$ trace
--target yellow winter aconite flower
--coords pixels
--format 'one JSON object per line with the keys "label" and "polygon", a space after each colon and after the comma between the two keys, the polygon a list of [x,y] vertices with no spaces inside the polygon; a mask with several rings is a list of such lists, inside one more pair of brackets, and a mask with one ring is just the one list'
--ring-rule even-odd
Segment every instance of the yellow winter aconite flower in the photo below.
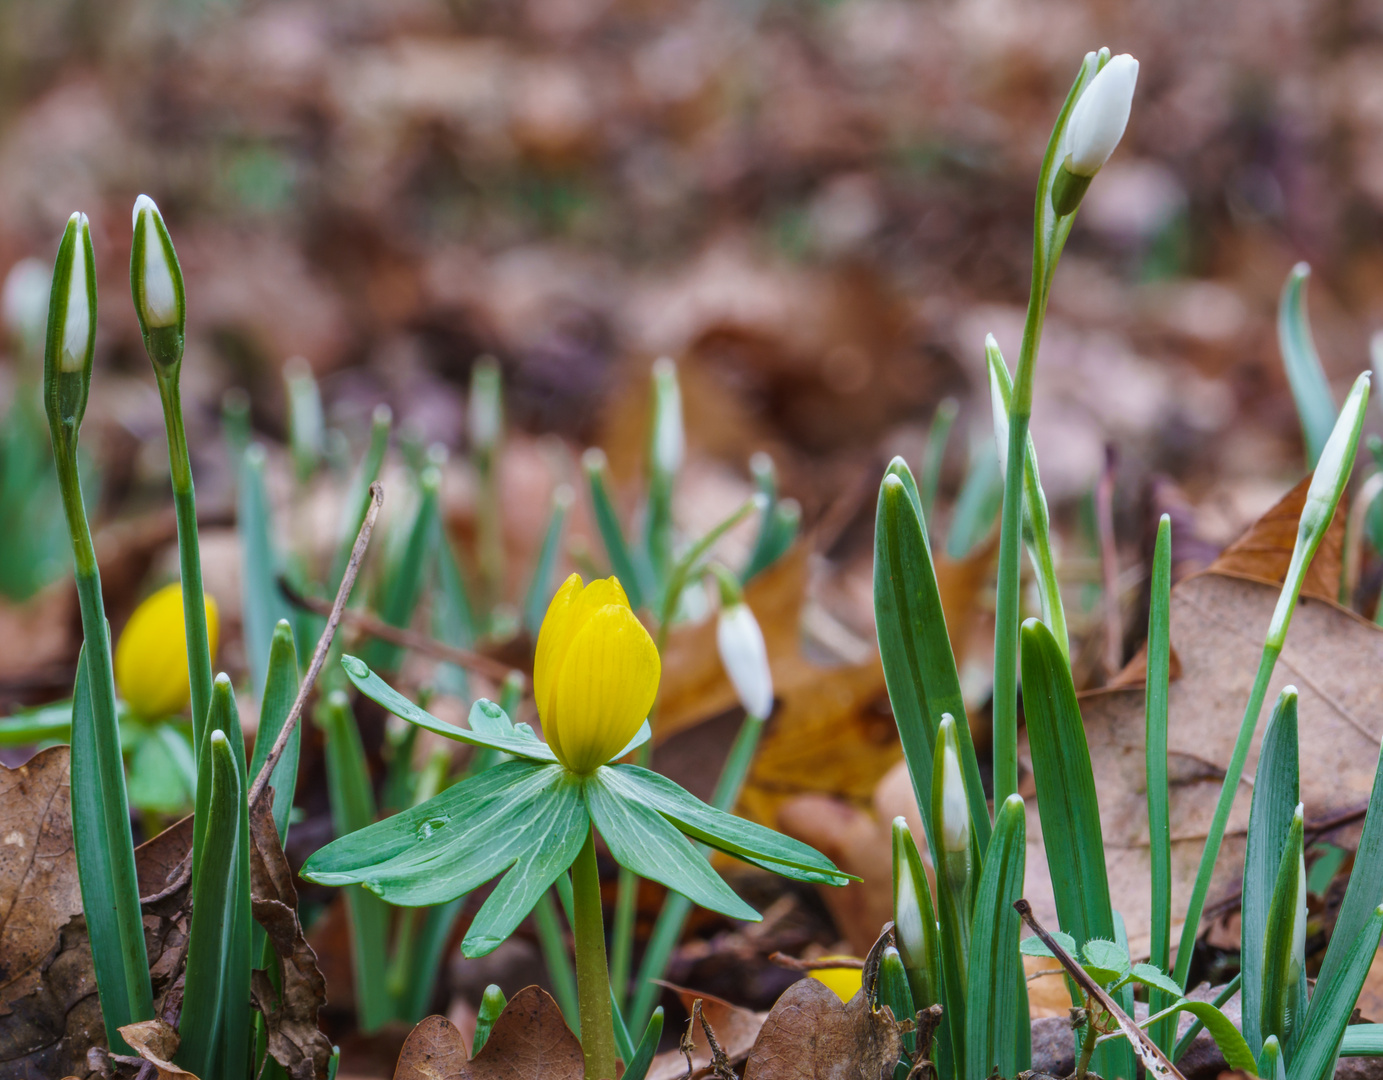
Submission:
{"label": "yellow winter aconite flower", "polygon": [[535,658],[534,691],[544,735],[563,766],[582,775],[607,763],[635,736],[655,701],[660,677],[660,659],[653,641],[633,612],[617,578],[595,580],[585,587],[579,574],[571,574],[554,596],[540,629]]}
{"label": "yellow winter aconite flower", "polygon": [[[831,990],[844,1002],[849,1002],[861,988],[863,972],[861,967],[840,967],[823,966],[810,968],[810,975],[827,986]],[[827,966],[831,960],[854,959],[853,958],[827,956],[819,958],[816,962]]]}
{"label": "yellow winter aconite flower", "polygon": [[[137,716],[154,719],[177,713],[188,704],[190,692],[181,585],[175,582],[153,593],[138,606],[122,632],[114,655],[115,677],[120,695]],[[209,593],[205,598],[210,652],[215,655],[218,636],[218,608]]]}

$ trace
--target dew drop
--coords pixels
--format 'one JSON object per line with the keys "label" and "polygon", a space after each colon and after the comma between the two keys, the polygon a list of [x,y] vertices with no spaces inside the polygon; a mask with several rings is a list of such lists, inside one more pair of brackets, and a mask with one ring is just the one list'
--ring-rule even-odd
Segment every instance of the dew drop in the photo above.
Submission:
{"label": "dew drop", "polygon": [[431,837],[436,830],[443,828],[449,823],[449,818],[445,816],[436,816],[427,819],[420,823],[416,830],[417,837],[421,840],[425,840]]}
{"label": "dew drop", "polygon": [[354,656],[347,655],[342,657],[341,663],[349,675],[358,678],[367,678],[370,674],[370,669],[362,660]]}

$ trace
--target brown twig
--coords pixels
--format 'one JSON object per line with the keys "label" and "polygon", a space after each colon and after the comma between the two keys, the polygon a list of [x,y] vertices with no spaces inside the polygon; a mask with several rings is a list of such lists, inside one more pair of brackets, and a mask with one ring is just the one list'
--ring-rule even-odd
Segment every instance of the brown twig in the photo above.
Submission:
{"label": "brown twig", "polygon": [[383,486],[377,481],[369,486],[370,501],[352,550],[334,602],[329,611],[327,621],[297,695],[271,750],[250,790],[247,802],[251,807],[262,797],[272,773],[287,746],[290,737],[299,723],[303,709],[323,666],[360,568],[383,500]]}
{"label": "brown twig", "polygon": [[[429,636],[409,629],[396,627],[367,612],[352,610],[342,612],[341,621],[352,628],[379,639],[481,674],[500,683],[514,670],[504,663],[476,651],[445,644]],[[287,599],[296,606],[320,615],[325,615],[333,610],[334,605],[328,605],[325,601],[303,595],[281,576],[278,584]]]}
{"label": "brown twig", "polygon": [[841,957],[819,958],[815,960],[800,959],[775,951],[768,956],[769,962],[789,970],[803,972],[827,969],[853,969],[862,970],[865,966],[865,960],[849,957]]}
{"label": "brown twig", "polygon": [[1150,1076],[1173,1080],[1186,1080],[1177,1068],[1146,1034],[1083,969],[1033,916],[1029,903],[1020,897],[1013,905],[1020,916],[1037,935],[1061,964],[1068,974],[1087,996],[1097,1002],[1105,1012],[1114,1018],[1132,1046]]}

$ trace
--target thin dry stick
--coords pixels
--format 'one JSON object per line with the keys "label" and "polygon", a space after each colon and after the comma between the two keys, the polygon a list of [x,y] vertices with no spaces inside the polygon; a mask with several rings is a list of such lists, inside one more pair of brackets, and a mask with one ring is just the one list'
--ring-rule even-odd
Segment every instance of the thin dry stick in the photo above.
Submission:
{"label": "thin dry stick", "polygon": [[348,563],[325,626],[295,700],[269,754],[251,788],[247,802],[252,808],[262,796],[267,787],[270,776],[286,748],[289,738],[299,722],[303,709],[323,666],[364,557],[383,499],[383,486],[377,481],[371,484],[369,505],[351,552]]}
{"label": "thin dry stick", "polygon": [[1106,671],[1106,681],[1112,680],[1122,668],[1123,633],[1122,616],[1120,609],[1118,555],[1113,522],[1113,495],[1117,457],[1113,445],[1107,445],[1105,465],[1096,489],[1096,508],[1103,579],[1105,630],[1104,664]]}
{"label": "thin dry stick", "polygon": [[[501,683],[514,669],[500,661],[475,651],[445,644],[427,635],[405,628],[396,627],[366,612],[347,610],[342,613],[341,620],[347,625],[366,634],[434,658],[474,671]],[[303,595],[284,578],[280,577],[279,586],[288,600],[296,606],[320,615],[325,615],[335,609],[324,601]]]}
{"label": "thin dry stick", "polygon": [[1028,901],[1020,898],[1013,905],[1020,916],[1043,942],[1085,994],[1094,999],[1109,1014],[1114,1017],[1150,1076],[1173,1080],[1185,1080],[1184,1076],[1151,1039],[1112,999],[1035,919]]}

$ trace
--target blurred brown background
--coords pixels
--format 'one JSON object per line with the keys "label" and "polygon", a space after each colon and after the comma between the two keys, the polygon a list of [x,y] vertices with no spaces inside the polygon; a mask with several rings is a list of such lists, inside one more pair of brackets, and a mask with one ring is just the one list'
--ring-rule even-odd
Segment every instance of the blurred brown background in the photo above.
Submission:
{"label": "blurred brown background", "polygon": [[[969,399],[961,427],[988,438],[981,341],[992,330],[1013,362],[1028,280],[1032,188],[1048,129],[1084,50],[1104,44],[1140,57],[1141,76],[1129,134],[1083,207],[1058,277],[1039,372],[1034,426],[1048,497],[1067,508],[1091,489],[1109,440],[1120,450],[1123,503],[1153,471],[1182,483],[1207,539],[1222,544],[1301,471],[1299,437],[1272,330],[1277,291],[1294,260],[1312,262],[1311,308],[1326,370],[1339,389],[1366,364],[1366,334],[1382,321],[1383,13],[1374,5],[1316,0],[1137,4],[1008,0],[284,0],[10,0],[0,10],[0,267],[30,253],[50,260],[64,218],[77,207],[91,215],[103,291],[95,412],[139,439],[160,429],[157,401],[126,296],[129,205],[141,190],[159,200],[186,266],[190,311],[185,385],[210,420],[223,387],[246,386],[262,431],[282,429],[281,363],[301,353],[321,377],[330,413],[347,427],[380,398],[428,438],[463,443],[465,374],[481,351],[501,358],[517,423],[593,442],[625,377],[662,352],[683,359],[692,442],[742,472],[751,449],[772,449],[811,524],[854,478],[850,463],[900,449],[916,458],[916,434],[946,391]],[[108,500],[162,480],[161,452],[112,473]],[[951,483],[958,481],[965,454],[954,446]]]}

